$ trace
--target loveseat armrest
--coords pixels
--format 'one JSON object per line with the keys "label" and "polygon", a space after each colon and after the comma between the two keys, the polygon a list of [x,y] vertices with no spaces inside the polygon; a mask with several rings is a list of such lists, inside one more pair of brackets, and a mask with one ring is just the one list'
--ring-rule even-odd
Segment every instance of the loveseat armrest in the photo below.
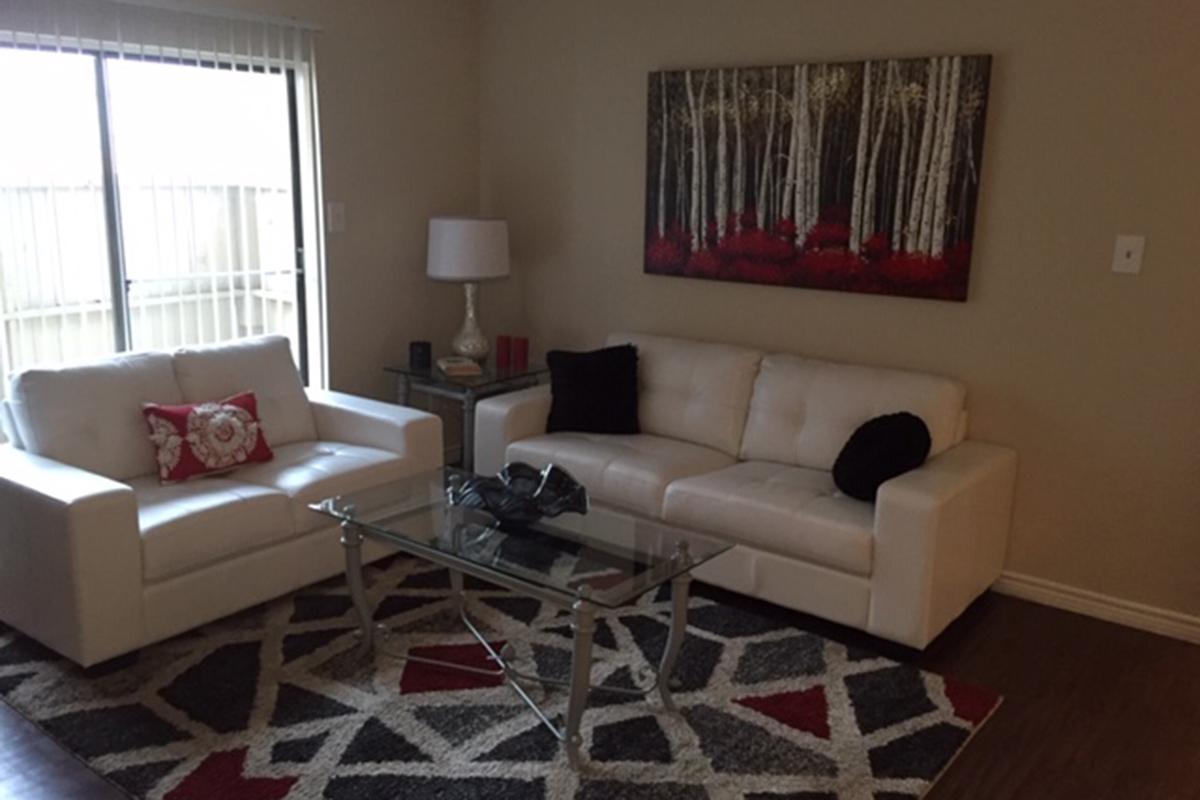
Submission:
{"label": "loveseat armrest", "polygon": [[499,395],[480,401],[475,408],[475,454],[474,469],[478,474],[490,475],[499,472],[507,462],[506,453],[508,446],[513,442],[545,433],[547,420],[551,405],[551,387],[547,384],[541,384],[529,388]]}
{"label": "loveseat armrest", "polygon": [[309,388],[307,392],[320,439],[378,448],[392,452],[406,459],[413,473],[439,468],[443,463],[442,424],[439,417],[419,410],[339,392]]}
{"label": "loveseat armrest", "polygon": [[926,465],[884,483],[877,494],[875,518],[875,549],[868,631],[922,649],[998,578],[1005,561],[1018,457],[1011,448],[967,440],[928,461]]}
{"label": "loveseat armrest", "polygon": [[144,640],[142,558],[135,493],[129,486],[79,468],[9,446],[0,446],[0,619],[85,667],[141,646]]}

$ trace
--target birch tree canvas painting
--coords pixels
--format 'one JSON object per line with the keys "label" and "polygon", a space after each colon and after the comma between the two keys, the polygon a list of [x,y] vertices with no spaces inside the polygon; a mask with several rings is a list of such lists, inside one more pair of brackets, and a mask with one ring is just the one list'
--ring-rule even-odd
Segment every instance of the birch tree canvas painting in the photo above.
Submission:
{"label": "birch tree canvas painting", "polygon": [[647,273],[962,301],[966,299],[980,170],[990,66],[990,56],[946,57],[740,69],[711,69],[657,72],[649,76],[645,269]]}

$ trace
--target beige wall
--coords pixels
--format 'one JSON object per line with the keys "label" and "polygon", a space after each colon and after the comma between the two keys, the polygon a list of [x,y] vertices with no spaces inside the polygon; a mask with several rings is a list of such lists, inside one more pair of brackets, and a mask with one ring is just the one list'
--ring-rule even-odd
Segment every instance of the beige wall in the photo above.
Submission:
{"label": "beige wall", "polygon": [[[596,346],[609,330],[626,328],[722,340],[845,360],[924,369],[959,377],[969,384],[972,436],[1010,444],[1020,451],[1021,465],[1009,569],[1120,597],[1200,615],[1200,272],[1195,241],[1200,202],[1200,3],[1057,0],[1016,5],[992,0],[780,0],[776,2],[484,0],[481,19],[481,190],[485,209],[510,217],[527,318],[537,346]],[[994,54],[977,238],[969,301],[961,304],[646,276],[641,269],[647,72],[658,69],[980,52]],[[1133,278],[1108,271],[1116,233],[1141,232],[1148,236],[1144,274]]]}
{"label": "beige wall", "polygon": [[[383,364],[407,362],[407,343],[412,339],[430,339],[445,347],[462,320],[463,300],[460,286],[430,283],[424,276],[427,219],[433,214],[474,213],[478,198],[479,14],[475,0],[206,0],[207,7],[296,17],[322,27],[317,46],[325,200],[346,203],[346,232],[327,235],[327,270],[331,383],[334,388],[381,397],[392,397],[393,385],[382,371]],[[483,324],[488,332],[514,328],[521,310],[518,284],[501,282],[483,286]]]}

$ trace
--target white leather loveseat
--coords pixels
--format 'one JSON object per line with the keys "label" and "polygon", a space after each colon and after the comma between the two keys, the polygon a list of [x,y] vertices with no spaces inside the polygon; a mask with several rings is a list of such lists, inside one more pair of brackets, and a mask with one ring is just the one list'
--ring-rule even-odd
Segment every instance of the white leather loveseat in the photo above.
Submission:
{"label": "white leather loveseat", "polygon": [[[1005,557],[1017,459],[1011,449],[966,439],[965,389],[959,382],[924,374],[828,362],[725,345],[643,335],[610,336],[609,344],[634,343],[639,353],[639,436],[544,432],[551,396],[546,385],[481,401],[476,410],[476,470],[493,473],[512,460],[563,466],[587,487],[592,497],[691,528],[712,532],[737,543],[732,550],[696,570],[698,579],[848,625],[922,649],[999,576]],[[933,438],[930,459],[921,467],[884,483],[873,504],[839,494],[830,475],[833,463],[852,432],[870,417],[905,410],[923,418]]]}
{"label": "white leather loveseat", "polygon": [[[89,365],[27,371],[14,376],[3,408],[10,444],[0,447],[0,619],[86,667],[338,573],[344,561],[336,530],[305,505],[332,494],[367,488],[442,464],[441,423],[434,415],[334,392],[304,390],[284,337],[259,337],[221,346],[124,355]],[[273,461],[246,466],[227,474],[161,486],[140,405],[144,401],[175,404],[218,400],[248,389],[256,392],[262,428],[275,454]],[[380,557],[386,551],[368,542],[364,558]]]}

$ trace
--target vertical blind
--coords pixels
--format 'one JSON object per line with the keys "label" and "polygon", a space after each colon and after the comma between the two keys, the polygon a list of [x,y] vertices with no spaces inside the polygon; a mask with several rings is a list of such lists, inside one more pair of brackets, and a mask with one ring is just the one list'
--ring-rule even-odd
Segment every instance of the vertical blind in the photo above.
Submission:
{"label": "vertical blind", "polygon": [[126,349],[148,349],[224,340],[266,331],[288,333],[312,384],[323,383],[324,351],[314,27],[294,20],[228,14],[116,0],[0,0],[0,74],[37,74],[37,81],[0,81],[0,101],[8,118],[0,143],[10,149],[0,157],[0,375],[37,363],[68,361]]}
{"label": "vertical blind", "polygon": [[178,59],[188,62],[217,60],[226,63],[264,67],[301,66],[313,63],[314,26],[295,20],[212,11],[129,0],[0,0],[0,26],[10,42],[77,52],[101,50],[134,56]]}

